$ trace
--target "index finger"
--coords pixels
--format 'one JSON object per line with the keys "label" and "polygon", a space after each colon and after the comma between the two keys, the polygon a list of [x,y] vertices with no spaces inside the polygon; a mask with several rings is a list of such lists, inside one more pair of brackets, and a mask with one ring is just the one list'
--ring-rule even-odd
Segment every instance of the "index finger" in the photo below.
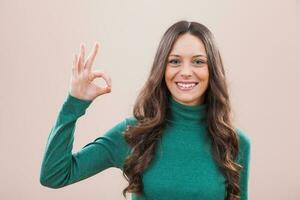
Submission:
{"label": "index finger", "polygon": [[99,48],[99,44],[97,42],[94,47],[94,50],[93,51],[89,56],[85,64],[85,68],[89,69],[87,70],[90,71],[95,58]]}
{"label": "index finger", "polygon": [[107,85],[107,86],[111,87],[112,86],[112,82],[110,76],[106,75],[104,72],[97,70],[98,71],[93,71],[91,79],[92,80],[97,77],[102,77],[105,81]]}

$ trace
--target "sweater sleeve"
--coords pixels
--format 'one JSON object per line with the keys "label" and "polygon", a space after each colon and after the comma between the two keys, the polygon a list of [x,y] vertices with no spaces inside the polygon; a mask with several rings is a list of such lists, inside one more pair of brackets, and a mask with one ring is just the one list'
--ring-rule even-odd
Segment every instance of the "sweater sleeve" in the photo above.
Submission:
{"label": "sweater sleeve", "polygon": [[129,151],[128,147],[122,136],[123,131],[126,129],[126,119],[120,122],[93,141],[87,144],[79,151],[72,154],[75,126],[77,119],[85,114],[86,110],[92,102],[92,100],[83,100],[72,96],[69,93],[61,108],[55,123],[50,132],[47,142],[43,157],[40,174],[40,183],[46,187],[55,188],[60,188],[74,183],[94,175],[110,167],[116,167],[121,169],[125,158]]}
{"label": "sweater sleeve", "polygon": [[249,174],[250,168],[251,148],[251,140],[247,134],[242,130],[238,128],[237,127],[237,132],[239,137],[240,145],[239,153],[238,156],[237,161],[243,168],[241,169],[240,184],[240,190],[241,200],[248,200],[248,190]]}

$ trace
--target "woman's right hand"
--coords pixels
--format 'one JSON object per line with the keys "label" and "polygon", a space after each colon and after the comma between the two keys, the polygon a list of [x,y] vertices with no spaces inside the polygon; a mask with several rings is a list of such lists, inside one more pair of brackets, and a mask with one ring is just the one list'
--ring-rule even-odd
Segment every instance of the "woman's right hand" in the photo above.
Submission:
{"label": "woman's right hand", "polygon": [[[97,97],[103,94],[111,92],[111,80],[109,76],[104,73],[100,71],[91,71],[92,65],[94,61],[96,55],[100,45],[96,42],[93,52],[89,56],[85,62],[85,49],[83,44],[80,45],[80,55],[75,54],[73,62],[72,70],[72,74],[70,82],[69,93],[73,96],[79,99],[88,100],[93,100]],[[106,83],[106,87],[100,87],[96,85],[93,80],[98,77],[102,77]]]}

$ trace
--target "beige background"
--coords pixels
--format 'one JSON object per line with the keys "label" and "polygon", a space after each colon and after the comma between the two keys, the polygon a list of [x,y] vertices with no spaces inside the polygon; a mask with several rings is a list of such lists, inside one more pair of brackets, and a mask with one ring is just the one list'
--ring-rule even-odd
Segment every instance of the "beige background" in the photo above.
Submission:
{"label": "beige background", "polygon": [[78,150],[118,122],[130,114],[137,92],[145,81],[151,66],[157,46],[162,35],[169,26],[178,20],[184,19],[202,22],[211,29],[217,40],[225,64],[235,116],[235,123],[246,132],[252,140],[252,149],[249,186],[249,198],[257,200],[293,200],[300,199],[300,190],[299,121],[300,117],[299,108],[300,96],[299,92],[300,6],[298,0],[266,1],[253,0],[249,1],[156,1],[152,0],[118,1],[57,1],[20,1],[1,1],[0,0],[0,54],[1,62],[0,85],[1,89],[0,136],[0,180],[0,199],[11,200],[27,199],[34,200],[71,199],[75,200],[84,199],[122,199],[121,191],[127,184],[118,169],[111,168],[88,179],[57,190],[41,186],[39,182],[40,165],[49,132],[55,120],[68,90],[73,54],[79,51],[79,42],[84,42],[90,52],[95,40],[101,44],[99,53],[93,69],[103,70],[112,77],[113,85],[112,93],[100,97],[89,107],[86,115],[78,120],[75,135],[74,152]]}

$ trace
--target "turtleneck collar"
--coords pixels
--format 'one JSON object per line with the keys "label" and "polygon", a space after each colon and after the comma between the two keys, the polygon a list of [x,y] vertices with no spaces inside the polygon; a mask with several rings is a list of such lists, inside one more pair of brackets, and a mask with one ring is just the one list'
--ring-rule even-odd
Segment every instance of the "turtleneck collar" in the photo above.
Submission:
{"label": "turtleneck collar", "polygon": [[189,126],[193,126],[194,127],[203,124],[204,121],[205,123],[207,104],[205,103],[197,105],[187,105],[177,102],[170,94],[169,98],[169,102],[167,114],[167,121],[172,123],[173,124],[177,124]]}

